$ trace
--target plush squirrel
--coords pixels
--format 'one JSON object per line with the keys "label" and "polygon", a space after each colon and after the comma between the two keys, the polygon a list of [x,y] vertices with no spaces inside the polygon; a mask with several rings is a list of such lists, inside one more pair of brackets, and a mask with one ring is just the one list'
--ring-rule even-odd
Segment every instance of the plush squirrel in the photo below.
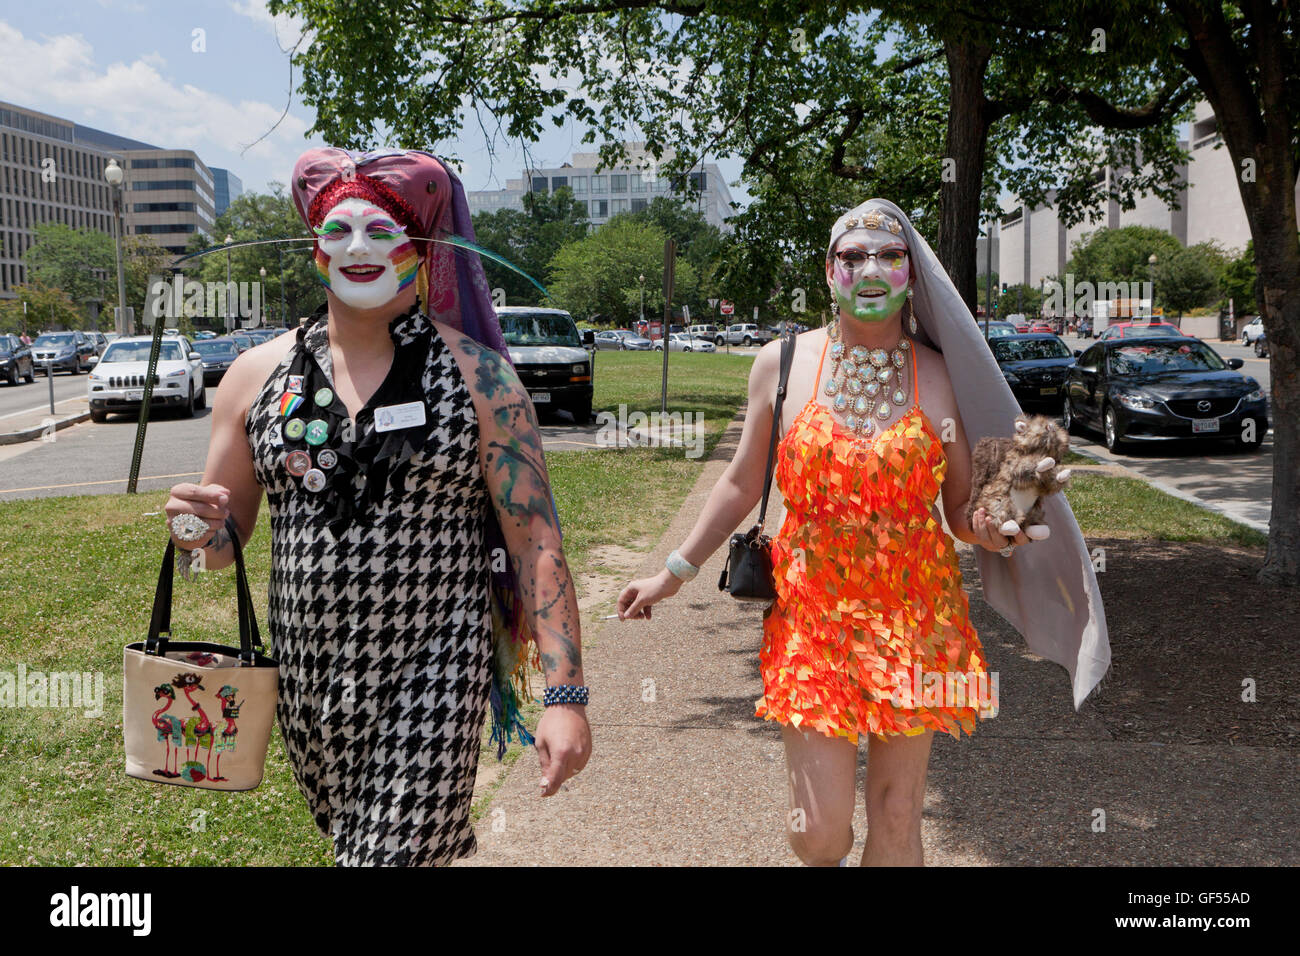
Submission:
{"label": "plush squirrel", "polygon": [[1056,464],[1068,451],[1069,441],[1066,431],[1048,417],[1019,415],[1015,422],[1015,436],[1009,438],[985,437],[978,441],[972,453],[971,495],[967,513],[968,522],[979,508],[983,507],[1003,535],[1014,537],[1022,528],[1031,540],[1046,539],[1051,531],[1043,522],[1042,497],[1063,490],[1071,469],[1056,470]]}

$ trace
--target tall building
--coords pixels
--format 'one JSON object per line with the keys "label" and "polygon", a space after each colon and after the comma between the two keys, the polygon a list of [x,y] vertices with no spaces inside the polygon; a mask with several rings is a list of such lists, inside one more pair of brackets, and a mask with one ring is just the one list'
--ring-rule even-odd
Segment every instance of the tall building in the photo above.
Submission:
{"label": "tall building", "polygon": [[[149,235],[168,252],[182,254],[192,233],[210,234],[215,213],[214,176],[192,150],[169,150],[8,103],[0,102],[0,298],[14,298],[13,288],[28,281],[23,257],[34,240],[33,227],[44,222],[60,222],[76,229],[90,229],[113,235],[114,193],[102,174],[112,158],[125,172],[121,195],[124,235]],[[106,299],[115,300],[113,276],[107,278]]]}
{"label": "tall building", "polygon": [[219,217],[224,213],[231,203],[243,193],[242,181],[228,170],[211,166],[210,171],[214,179],[215,216]]}
{"label": "tall building", "polygon": [[[529,169],[522,178],[508,181],[505,189],[474,191],[468,197],[471,212],[492,211],[502,208],[522,209],[522,199],[525,192],[547,193],[568,185],[594,228],[602,225],[619,212],[640,212],[655,196],[677,196],[686,201],[685,184],[675,185],[659,174],[652,156],[645,152],[644,142],[628,143],[629,163],[613,169],[598,169],[600,158],[597,152],[574,152],[571,161],[556,167]],[[731,196],[719,166],[703,163],[689,174],[691,182],[699,184],[701,195],[690,203],[708,222],[727,232],[732,229],[724,220],[733,213]]]}

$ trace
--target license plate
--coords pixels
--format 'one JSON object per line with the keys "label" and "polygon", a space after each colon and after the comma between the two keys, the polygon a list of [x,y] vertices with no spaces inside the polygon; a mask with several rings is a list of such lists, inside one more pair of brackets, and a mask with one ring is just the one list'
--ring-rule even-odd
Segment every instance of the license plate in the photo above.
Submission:
{"label": "license plate", "polygon": [[1213,418],[1211,419],[1193,419],[1192,428],[1193,433],[1219,432],[1219,418]]}
{"label": "license plate", "polygon": [[1056,394],[1058,391],[1058,387],[1040,387],[1040,394],[1045,395]]}
{"label": "license plate", "polygon": [[143,401],[143,389],[128,389],[126,392],[126,400],[131,401]]}
{"label": "license plate", "polygon": [[551,396],[549,392],[533,392],[530,393],[532,400],[536,403],[549,403],[551,400]]}

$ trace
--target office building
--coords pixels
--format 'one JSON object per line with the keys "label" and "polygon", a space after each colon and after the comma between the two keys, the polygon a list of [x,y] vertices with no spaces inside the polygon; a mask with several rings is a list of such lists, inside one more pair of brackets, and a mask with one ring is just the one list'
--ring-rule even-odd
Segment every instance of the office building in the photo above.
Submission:
{"label": "office building", "polygon": [[214,180],[215,216],[219,217],[224,214],[229,205],[243,193],[242,181],[228,170],[211,166],[210,171]]}

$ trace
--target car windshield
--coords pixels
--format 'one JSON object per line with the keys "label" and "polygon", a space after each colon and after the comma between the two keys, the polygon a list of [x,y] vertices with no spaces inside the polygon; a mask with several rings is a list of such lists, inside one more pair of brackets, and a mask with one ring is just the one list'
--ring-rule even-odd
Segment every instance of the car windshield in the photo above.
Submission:
{"label": "car windshield", "polygon": [[1227,369],[1227,365],[1216,352],[1199,342],[1145,342],[1141,344],[1126,345],[1112,350],[1109,360],[1111,375],[1149,375],[1185,371],[1215,371]]}
{"label": "car windshield", "polygon": [[1068,358],[1071,354],[1065,344],[1058,339],[1015,339],[1003,337],[1000,341],[990,342],[996,360],[1004,362],[1014,362],[1044,359]]}
{"label": "car windshield", "polygon": [[193,343],[193,348],[205,357],[209,357],[221,355],[228,355],[233,356],[237,354],[237,349],[234,343],[230,341],[201,340]]}
{"label": "car windshield", "polygon": [[529,346],[551,345],[579,347],[581,344],[576,327],[571,317],[566,314],[537,312],[507,313],[498,314],[506,345]]}
{"label": "car windshield", "polygon": [[65,346],[75,344],[76,339],[74,334],[69,333],[62,334],[52,334],[42,335],[37,338],[34,344],[38,346]]}
{"label": "car windshield", "polygon": [[[148,362],[152,342],[146,341],[116,342],[110,345],[102,359],[102,364],[130,362]],[[184,359],[179,343],[163,341],[160,345],[159,361],[175,361]]]}

